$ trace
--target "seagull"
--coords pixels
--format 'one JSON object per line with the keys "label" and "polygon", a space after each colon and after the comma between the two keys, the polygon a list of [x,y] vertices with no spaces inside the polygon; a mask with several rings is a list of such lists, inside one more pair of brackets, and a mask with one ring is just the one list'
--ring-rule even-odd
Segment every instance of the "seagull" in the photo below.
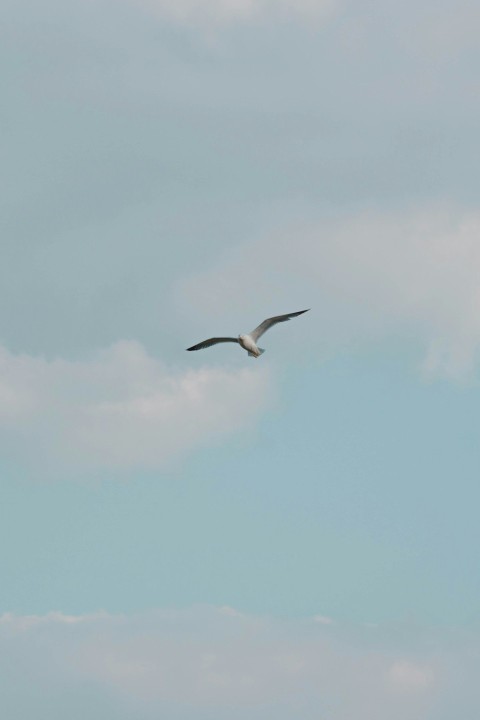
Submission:
{"label": "seagull", "polygon": [[257,327],[251,333],[238,335],[238,338],[228,337],[214,337],[203,341],[191,347],[187,348],[187,351],[194,351],[207,348],[220,343],[237,343],[248,352],[248,356],[257,358],[266,351],[258,347],[256,343],[259,338],[268,330],[273,326],[279,323],[287,321],[308,311],[309,309],[272,317],[265,320]]}

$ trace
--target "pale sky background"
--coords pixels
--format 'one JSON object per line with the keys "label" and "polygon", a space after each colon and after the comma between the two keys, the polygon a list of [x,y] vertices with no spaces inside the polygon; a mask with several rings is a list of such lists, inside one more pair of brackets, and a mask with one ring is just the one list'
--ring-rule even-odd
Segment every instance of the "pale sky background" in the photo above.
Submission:
{"label": "pale sky background", "polygon": [[[476,720],[480,715],[480,385],[479,7],[473,0],[407,2],[335,0],[27,0],[4,0],[0,17],[1,74],[0,452],[0,712],[7,720],[225,720]],[[248,332],[267,316],[309,307],[311,312],[271,331],[264,338],[265,355],[256,362],[231,345],[189,354],[184,348],[211,335]]]}

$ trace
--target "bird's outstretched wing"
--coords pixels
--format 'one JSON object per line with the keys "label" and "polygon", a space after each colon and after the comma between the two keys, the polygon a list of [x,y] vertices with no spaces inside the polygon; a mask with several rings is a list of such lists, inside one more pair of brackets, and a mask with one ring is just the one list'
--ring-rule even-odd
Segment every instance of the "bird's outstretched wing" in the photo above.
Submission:
{"label": "bird's outstretched wing", "polygon": [[294,317],[298,316],[308,311],[309,309],[305,310],[287,314],[272,317],[265,320],[256,328],[250,333],[250,337],[256,342],[266,331],[276,324],[287,321]]}
{"label": "bird's outstretched wing", "polygon": [[220,343],[226,343],[228,342],[239,343],[239,340],[237,338],[225,337],[214,337],[216,338],[211,338],[203,341],[191,347],[187,348],[187,351],[194,351],[207,348]]}

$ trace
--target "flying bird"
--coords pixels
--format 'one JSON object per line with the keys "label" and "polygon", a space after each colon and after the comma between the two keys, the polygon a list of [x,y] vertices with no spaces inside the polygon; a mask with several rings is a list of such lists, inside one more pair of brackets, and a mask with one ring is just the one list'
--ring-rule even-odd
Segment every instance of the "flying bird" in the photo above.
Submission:
{"label": "flying bird", "polygon": [[287,314],[272,317],[265,320],[257,327],[251,333],[238,335],[238,338],[228,337],[214,337],[203,341],[191,347],[187,348],[188,351],[194,351],[207,348],[220,343],[237,343],[248,352],[248,356],[257,358],[266,351],[256,345],[257,340],[268,330],[273,326],[279,323],[287,321],[308,311],[304,310]]}

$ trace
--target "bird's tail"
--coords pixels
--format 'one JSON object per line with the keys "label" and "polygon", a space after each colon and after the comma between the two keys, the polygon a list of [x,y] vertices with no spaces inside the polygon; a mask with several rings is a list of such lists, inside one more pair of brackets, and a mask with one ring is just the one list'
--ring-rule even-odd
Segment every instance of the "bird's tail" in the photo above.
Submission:
{"label": "bird's tail", "polygon": [[248,356],[257,358],[258,357],[264,353],[265,351],[264,349],[258,348],[258,354],[248,351]]}

